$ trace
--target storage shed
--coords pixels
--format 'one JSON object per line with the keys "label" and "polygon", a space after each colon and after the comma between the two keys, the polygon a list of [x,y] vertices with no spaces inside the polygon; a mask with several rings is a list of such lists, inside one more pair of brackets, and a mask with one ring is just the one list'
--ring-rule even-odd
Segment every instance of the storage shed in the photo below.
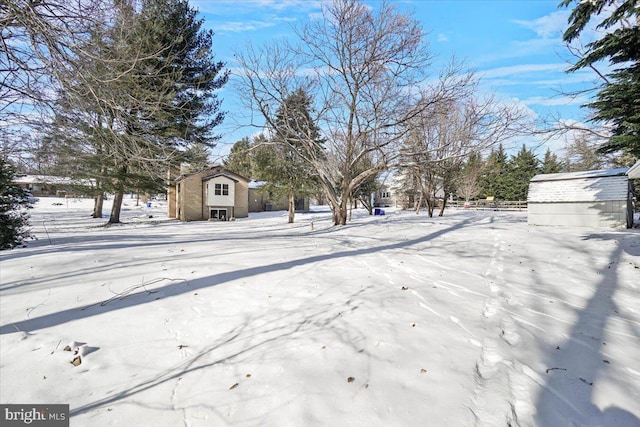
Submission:
{"label": "storage shed", "polygon": [[632,188],[627,175],[629,168],[616,169],[554,174],[542,174],[534,176],[530,182],[528,196],[528,224],[533,225],[557,225],[618,228],[633,227]]}

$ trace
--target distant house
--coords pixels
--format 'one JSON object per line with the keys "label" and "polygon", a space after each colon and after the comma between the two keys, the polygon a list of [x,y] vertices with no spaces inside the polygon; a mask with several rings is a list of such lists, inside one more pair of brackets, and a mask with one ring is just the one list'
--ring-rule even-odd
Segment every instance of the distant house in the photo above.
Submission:
{"label": "distant house", "polygon": [[[288,198],[284,197],[278,199],[274,199],[267,193],[261,190],[266,183],[262,181],[251,181],[249,184],[249,212],[258,212],[271,211],[288,210]],[[310,201],[308,197],[295,197],[295,212],[302,212],[309,211],[310,205]]]}
{"label": "distant house", "polygon": [[396,205],[396,200],[395,193],[389,185],[385,184],[381,184],[378,190],[374,194],[374,207],[390,207]]}
{"label": "distant house", "polygon": [[[409,190],[405,189],[406,184],[401,176],[394,176],[391,181],[391,185],[382,184],[380,188],[375,194],[374,206],[387,207],[391,206],[398,207],[402,209],[413,209],[418,201],[421,200],[420,190],[415,187]],[[441,200],[445,197],[442,178],[436,176],[435,181],[437,188],[435,195],[436,199]]]}
{"label": "distant house", "polygon": [[210,220],[225,221],[235,218],[248,217],[248,187],[249,179],[237,174],[232,171],[221,166],[215,166],[203,171],[179,176],[170,183],[168,194],[169,217],[176,218],[185,221]]}
{"label": "distant house", "polygon": [[29,190],[34,197],[46,197],[50,196],[59,197],[71,196],[80,193],[93,186],[92,180],[80,180],[67,177],[52,176],[46,175],[16,175],[12,181],[13,183],[18,185],[22,188]]}
{"label": "distant house", "polygon": [[554,174],[543,174],[534,176],[530,182],[528,196],[528,223],[532,225],[557,225],[618,228],[633,227],[632,190],[628,173],[634,169],[621,168],[617,169]]}

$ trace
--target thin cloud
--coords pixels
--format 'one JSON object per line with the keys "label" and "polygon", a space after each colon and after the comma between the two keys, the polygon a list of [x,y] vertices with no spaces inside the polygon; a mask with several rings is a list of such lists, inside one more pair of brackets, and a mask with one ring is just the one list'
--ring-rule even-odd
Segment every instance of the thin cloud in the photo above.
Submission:
{"label": "thin cloud", "polygon": [[567,63],[553,63],[551,64],[526,64],[504,67],[500,67],[479,72],[483,78],[491,79],[496,78],[515,76],[526,74],[537,74],[547,72],[564,72],[567,68]]}
{"label": "thin cloud", "polygon": [[568,106],[583,105],[587,103],[590,99],[585,96],[569,96],[549,97],[535,96],[522,100],[522,102],[529,106],[533,105],[548,106]]}
{"label": "thin cloud", "polygon": [[272,21],[260,21],[251,20],[247,21],[232,21],[226,22],[216,26],[216,30],[220,32],[238,32],[255,31],[266,28],[272,27],[276,25],[276,23]]}

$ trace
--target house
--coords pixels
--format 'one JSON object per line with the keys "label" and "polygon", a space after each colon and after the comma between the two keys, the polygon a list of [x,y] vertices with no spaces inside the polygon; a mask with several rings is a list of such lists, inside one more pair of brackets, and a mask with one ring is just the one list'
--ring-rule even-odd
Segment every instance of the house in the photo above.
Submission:
{"label": "house", "polygon": [[551,174],[542,174],[534,176],[530,181],[528,197],[528,224],[533,225],[561,225],[595,227],[624,228],[633,226],[632,190],[628,173],[633,169],[621,168],[620,169]]}
{"label": "house", "polygon": [[[382,184],[380,188],[375,194],[374,205],[382,207],[394,206],[403,209],[414,209],[416,204],[421,198],[420,190],[414,181],[411,188],[407,188],[407,181],[406,177],[396,175],[392,179],[390,185]],[[436,190],[434,194],[436,201],[444,199],[445,195],[443,187],[443,179],[439,177],[435,177]]]}
{"label": "house", "polygon": [[[282,210],[288,210],[288,197],[283,197],[277,200],[273,199],[270,195],[263,191],[262,188],[266,183],[262,181],[251,181],[249,184],[249,212],[277,211]],[[300,212],[309,211],[310,205],[310,201],[308,197],[295,197],[295,211]]]}
{"label": "house", "polygon": [[392,196],[392,190],[390,186],[386,184],[381,184],[377,191],[374,193],[373,198],[374,199],[373,204],[376,207],[388,207],[396,205],[396,198]]}
{"label": "house", "polygon": [[81,180],[66,177],[43,175],[17,175],[13,178],[12,183],[16,184],[22,188],[29,190],[34,197],[47,197],[49,196],[62,197],[85,193],[89,188],[93,187],[93,182],[87,179]]}
{"label": "house", "polygon": [[179,219],[183,221],[212,220],[225,221],[236,218],[248,217],[249,208],[248,185],[249,179],[237,174],[232,171],[221,166],[215,166],[200,172],[182,175],[171,181],[168,192],[169,217]]}

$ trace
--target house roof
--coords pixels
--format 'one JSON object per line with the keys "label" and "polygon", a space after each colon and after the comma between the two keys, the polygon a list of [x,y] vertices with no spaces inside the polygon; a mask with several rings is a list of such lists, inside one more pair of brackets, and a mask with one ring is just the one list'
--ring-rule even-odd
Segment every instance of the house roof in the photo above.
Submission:
{"label": "house roof", "polygon": [[224,176],[237,182],[240,181],[250,182],[249,179],[230,170],[222,166],[214,166],[199,172],[189,174],[185,174],[181,175],[174,180],[175,183],[189,177],[196,175],[201,175],[201,180],[207,180],[212,179],[219,176]]}
{"label": "house roof", "polygon": [[629,170],[628,168],[620,168],[616,169],[604,170],[584,171],[567,173],[545,174],[538,174],[531,179],[531,182],[546,181],[554,181],[563,180],[580,179],[597,178],[615,176],[621,176],[626,175]]}

